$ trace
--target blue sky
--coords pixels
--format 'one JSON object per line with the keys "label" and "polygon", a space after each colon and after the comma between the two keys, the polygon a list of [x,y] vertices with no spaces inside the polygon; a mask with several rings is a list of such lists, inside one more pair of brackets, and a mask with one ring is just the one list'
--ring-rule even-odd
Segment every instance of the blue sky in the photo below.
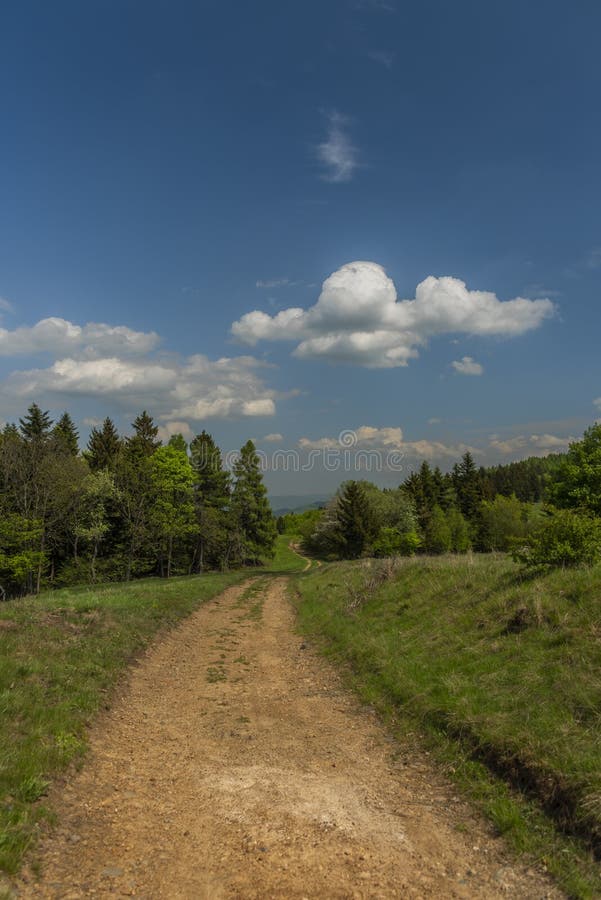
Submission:
{"label": "blue sky", "polygon": [[[5,8],[0,29],[0,298],[0,418],[11,422],[34,399],[53,411],[72,410],[84,436],[93,422],[111,414],[123,430],[143,406],[153,412],[165,431],[209,429],[227,451],[252,435],[265,450],[334,448],[341,430],[355,430],[358,448],[401,452],[407,468],[424,458],[447,467],[464,447],[472,447],[483,464],[562,448],[599,415],[601,387],[598,358],[601,270],[601,122],[600,6],[593,2],[398,2],[391,0],[276,2],[25,2]],[[282,493],[325,491],[341,477],[318,466],[310,472],[267,473],[271,488]],[[383,483],[398,483],[396,469],[376,476]]]}

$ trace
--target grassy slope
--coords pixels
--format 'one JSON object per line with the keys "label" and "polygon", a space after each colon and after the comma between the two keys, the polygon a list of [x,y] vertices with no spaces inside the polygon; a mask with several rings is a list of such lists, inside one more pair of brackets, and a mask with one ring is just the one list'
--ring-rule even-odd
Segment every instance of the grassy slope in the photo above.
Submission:
{"label": "grassy slope", "polygon": [[[403,560],[396,574],[349,614],[348,596],[358,596],[377,563],[333,564],[299,578],[301,625],[306,632],[325,636],[331,653],[351,663],[357,685],[365,698],[385,709],[403,713],[437,736],[450,764],[481,794],[500,830],[510,832],[517,846],[545,858],[574,896],[601,896],[598,867],[578,841],[557,837],[549,820],[585,837],[599,849],[601,841],[601,570],[554,573],[537,579],[522,579],[513,563],[501,557],[482,557]],[[538,803],[520,803],[497,780],[495,788],[475,759],[484,761]],[[463,764],[456,762],[461,751]]]}
{"label": "grassy slope", "polygon": [[66,589],[0,605],[0,871],[14,872],[34,834],[36,822],[48,814],[41,800],[49,781],[85,752],[86,728],[96,712],[106,704],[112,688],[136,652],[143,648],[161,628],[170,626],[228,586],[249,576],[249,571],[165,580],[149,579],[124,584]]}

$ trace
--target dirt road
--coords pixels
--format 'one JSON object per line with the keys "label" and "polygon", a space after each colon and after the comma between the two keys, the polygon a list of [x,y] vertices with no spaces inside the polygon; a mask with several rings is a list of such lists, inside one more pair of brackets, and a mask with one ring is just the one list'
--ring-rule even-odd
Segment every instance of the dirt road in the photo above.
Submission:
{"label": "dirt road", "polygon": [[395,759],[394,747],[374,717],[344,691],[331,667],[306,646],[297,634],[284,580],[265,579],[231,589],[201,609],[148,651],[137,665],[112,708],[94,730],[84,768],[63,788],[58,806],[60,826],[43,840],[38,856],[42,874],[25,873],[18,886],[18,897],[61,898],[134,896],[142,898],[262,898],[348,898],[561,897],[542,875],[517,868],[504,856],[502,844],[465,807],[424,759]]}

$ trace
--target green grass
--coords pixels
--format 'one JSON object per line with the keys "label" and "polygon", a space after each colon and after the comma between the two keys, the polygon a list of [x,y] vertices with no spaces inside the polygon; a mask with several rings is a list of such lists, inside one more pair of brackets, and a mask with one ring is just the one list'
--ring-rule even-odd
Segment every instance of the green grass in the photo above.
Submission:
{"label": "green grass", "polygon": [[169,627],[227,587],[248,577],[248,570],[227,574],[214,574],[169,580],[149,579],[124,584],[66,589],[0,605],[0,870],[11,874],[18,870],[23,854],[34,837],[37,823],[53,815],[43,801],[50,781],[83,756],[86,749],[86,730],[97,711],[109,703],[112,688],[130,661],[162,628]]}
{"label": "green grass", "polygon": [[[300,627],[307,633],[324,637],[330,655],[349,664],[354,684],[367,701],[426,735],[455,777],[480,804],[517,850],[544,861],[573,897],[601,896],[600,868],[593,855],[601,852],[601,569],[555,572],[538,578],[523,578],[514,563],[499,556],[402,559],[395,574],[383,572],[386,562],[331,564],[298,578]],[[383,574],[380,584],[374,576],[379,567]]]}
{"label": "green grass", "polygon": [[288,534],[278,535],[276,541],[274,558],[265,562],[265,570],[273,574],[289,575],[303,571],[306,563],[295,551],[290,548],[291,541],[300,540],[293,535]]}

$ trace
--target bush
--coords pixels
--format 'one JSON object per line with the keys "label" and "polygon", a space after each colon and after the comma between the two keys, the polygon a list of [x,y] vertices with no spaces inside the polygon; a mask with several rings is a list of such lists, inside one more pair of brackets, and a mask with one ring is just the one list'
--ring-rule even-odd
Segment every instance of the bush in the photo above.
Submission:
{"label": "bush", "polygon": [[542,525],[535,529],[527,539],[514,549],[512,554],[514,559],[529,568],[563,568],[571,566],[594,564],[601,555],[601,521],[586,513],[563,510],[553,510]]}
{"label": "bush", "polygon": [[408,556],[413,556],[421,544],[421,539],[417,533],[413,531],[402,533],[396,528],[390,527],[383,527],[380,530],[376,539],[372,545],[372,551],[374,556],[379,557],[388,557],[397,555]]}

